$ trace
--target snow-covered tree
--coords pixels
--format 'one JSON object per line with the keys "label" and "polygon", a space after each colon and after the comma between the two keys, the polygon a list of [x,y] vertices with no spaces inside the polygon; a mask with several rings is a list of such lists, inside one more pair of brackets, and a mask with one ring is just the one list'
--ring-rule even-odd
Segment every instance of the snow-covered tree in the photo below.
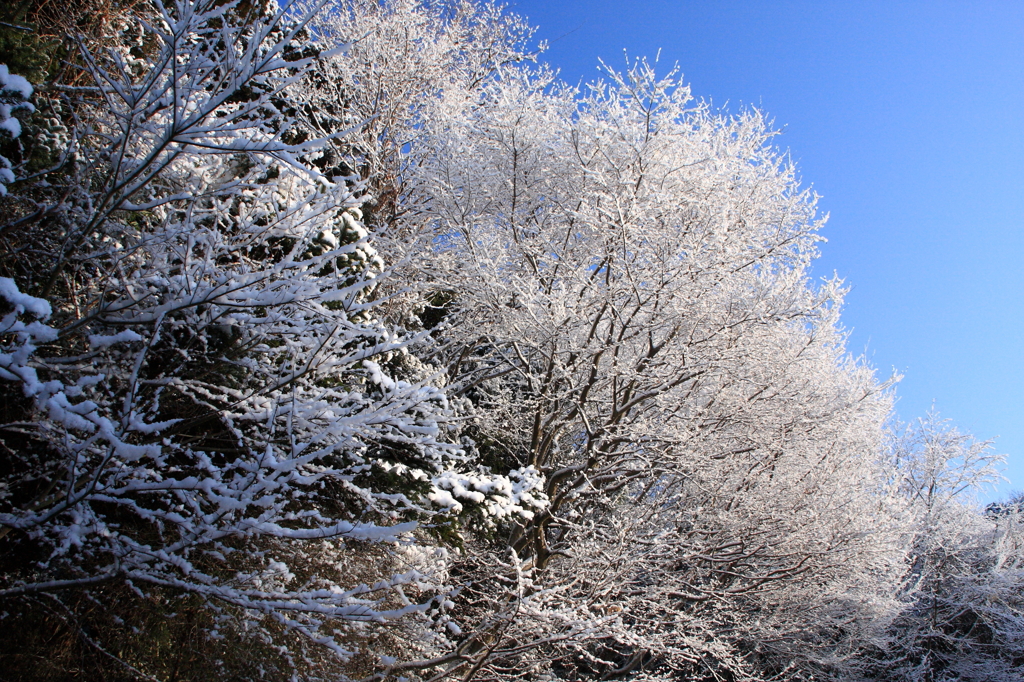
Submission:
{"label": "snow-covered tree", "polygon": [[992,682],[1019,678],[1024,657],[1024,607],[1020,594],[1024,579],[1024,548],[1020,513],[1012,504],[981,514],[974,495],[999,479],[998,468],[1004,457],[993,454],[990,442],[977,442],[932,412],[912,425],[896,428],[887,449],[894,481],[902,498],[910,560],[899,590],[903,608],[891,628],[891,640],[873,673],[883,680],[974,680]]}
{"label": "snow-covered tree", "polygon": [[[346,0],[285,3],[209,0],[108,3],[102,29],[66,39],[76,49],[34,89],[8,70],[0,72],[0,126],[6,126],[0,206],[0,625],[11,650],[39,651],[52,627],[93,665],[93,678],[374,679],[898,680],[1011,679],[1021,662],[1021,523],[1013,506],[983,516],[963,492],[994,474],[987,450],[933,420],[888,441],[892,388],[844,348],[841,281],[809,279],[823,218],[760,112],[718,113],[642,60],[579,90],[532,62],[527,24],[489,3]],[[66,652],[44,665],[59,679],[69,666]]]}
{"label": "snow-covered tree", "polygon": [[[897,573],[900,555],[887,526],[871,518],[881,503],[877,458],[889,397],[868,368],[846,357],[837,316],[843,290],[835,281],[812,286],[806,274],[818,238],[813,195],[798,187],[793,168],[771,147],[772,133],[756,112],[725,118],[692,101],[687,90],[641,63],[582,94],[552,83],[545,71],[501,68],[472,92],[454,88],[435,98],[409,153],[421,159],[404,180],[414,198],[388,251],[407,250],[408,278],[418,281],[439,322],[432,324],[433,362],[448,367],[450,396],[463,398],[474,421],[465,430],[511,466],[534,465],[546,476],[550,508],[510,531],[510,544],[539,590],[552,590],[549,606],[560,618],[521,618],[519,625],[474,632],[497,663],[480,665],[493,676],[536,643],[536,665],[563,674],[603,675],[649,667],[686,674],[747,674],[761,664],[773,674],[801,660],[843,659],[823,648],[874,635],[886,612],[882,575]],[[552,655],[550,641],[570,630],[591,634],[567,639],[572,645]]]}
{"label": "snow-covered tree", "polygon": [[318,66],[295,92],[305,104],[296,114],[310,135],[322,136],[355,126],[343,140],[325,151],[320,166],[356,173],[368,182],[372,198],[365,207],[367,223],[379,230],[388,227],[397,230],[407,228],[404,218],[423,197],[408,185],[413,170],[434,147],[420,143],[428,118],[438,113],[431,105],[438,96],[465,100],[496,75],[496,69],[529,61],[534,57],[525,44],[533,31],[520,17],[504,12],[502,7],[489,2],[454,1],[444,2],[349,0],[319,18],[315,30],[326,41],[347,46],[344,52]]}
{"label": "snow-covered tree", "polygon": [[463,506],[477,506],[484,515],[529,516],[544,504],[540,478],[529,467],[490,476],[443,436],[452,411],[429,370],[408,351],[418,338],[381,322],[375,290],[387,274],[360,221],[365,185],[359,177],[324,174],[315,163],[329,143],[303,135],[288,91],[324,58],[298,46],[323,3],[264,10],[231,3],[186,0],[162,6],[126,25],[106,53],[83,49],[80,57],[90,85],[50,85],[77,121],[59,165],[12,185],[4,229],[11,255],[0,282],[5,465],[0,511],[5,555],[0,597],[12,613],[35,597],[74,594],[110,595],[126,584],[142,599],[161,594],[208,604],[208,634],[267,640],[297,632],[308,641],[277,656],[284,662],[248,661],[249,670],[300,667],[335,658],[338,663],[388,653],[366,624],[401,620],[416,624],[412,650],[445,644],[445,550],[437,541]]}
{"label": "snow-covered tree", "polygon": [[[10,73],[6,65],[0,63],[0,142],[7,141],[12,141],[21,135],[22,129],[20,121],[15,114],[19,112],[31,112],[35,108],[29,101],[33,91],[31,84],[22,76]],[[0,197],[7,193],[6,184],[13,182],[15,177],[11,169],[11,161],[0,154]]]}

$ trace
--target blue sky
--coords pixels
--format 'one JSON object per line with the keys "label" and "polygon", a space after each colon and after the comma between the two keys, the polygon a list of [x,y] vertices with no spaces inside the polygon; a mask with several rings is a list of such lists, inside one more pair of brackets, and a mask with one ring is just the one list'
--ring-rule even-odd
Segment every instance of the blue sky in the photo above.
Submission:
{"label": "blue sky", "polygon": [[986,500],[1024,487],[1024,2],[867,2],[714,0],[562,1],[513,0],[508,7],[539,27],[535,40],[548,40],[551,48],[540,58],[560,70],[562,79],[573,83],[598,77],[598,57],[617,69],[625,65],[624,55],[654,57],[660,47],[662,71],[678,63],[695,96],[732,111],[752,104],[768,114],[783,133],[776,143],[791,153],[805,182],[823,196],[819,205],[830,217],[815,275],[840,274],[852,288],[843,314],[851,352],[865,354],[883,376],[894,369],[903,375],[897,408],[904,421],[923,415],[933,403],[941,414],[980,439],[996,438],[996,451],[1007,454],[1006,482]]}

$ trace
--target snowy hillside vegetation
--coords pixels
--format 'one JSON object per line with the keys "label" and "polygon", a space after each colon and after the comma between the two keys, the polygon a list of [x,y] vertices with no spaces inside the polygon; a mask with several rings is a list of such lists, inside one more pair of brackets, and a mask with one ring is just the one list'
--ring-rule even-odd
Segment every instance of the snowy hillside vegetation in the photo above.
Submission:
{"label": "snowy hillside vegetation", "polygon": [[537,59],[526,23],[498,7],[484,3],[353,0],[266,2],[85,0],[59,16],[44,1],[22,3],[0,19],[0,515],[0,663],[19,679],[202,680],[1013,680],[1024,669],[1024,532],[1018,504],[980,510],[972,493],[998,477],[999,456],[932,414],[907,427],[892,418],[894,385],[847,351],[840,316],[845,284],[808,276],[824,221],[760,112],[720,115],[692,96],[675,72],[660,75],[642,59],[579,90],[560,83]]}

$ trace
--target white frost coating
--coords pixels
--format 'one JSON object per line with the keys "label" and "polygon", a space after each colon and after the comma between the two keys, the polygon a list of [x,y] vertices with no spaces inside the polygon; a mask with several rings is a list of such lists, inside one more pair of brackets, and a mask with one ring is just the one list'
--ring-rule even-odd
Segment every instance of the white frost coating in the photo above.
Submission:
{"label": "white frost coating", "polygon": [[325,229],[320,234],[320,239],[324,241],[331,249],[338,248],[340,242],[338,238],[331,229]]}
{"label": "white frost coating", "polygon": [[[146,423],[137,415],[133,413],[130,417],[129,422],[130,430],[140,433],[151,434],[161,433],[160,432],[183,421],[179,418],[150,423]],[[65,391],[69,396],[71,391]]]}
{"label": "white frost coating", "polygon": [[436,489],[427,495],[428,499],[437,506],[444,509],[449,509],[457,513],[463,511],[463,505],[456,500],[448,491],[441,489]]}
{"label": "white frost coating", "polygon": [[0,131],[4,131],[13,138],[19,137],[22,131],[20,121],[14,117],[6,118],[4,117],[10,115],[10,111],[4,111],[5,106],[0,106]]}
{"label": "white frost coating", "polygon": [[528,520],[533,518],[536,512],[545,508],[549,502],[543,490],[547,479],[534,467],[528,466],[510,472],[508,476],[496,475],[484,470],[474,474],[449,471],[434,477],[431,481],[435,488],[427,497],[438,506],[458,512],[464,507],[458,500],[465,500],[481,505],[490,517],[499,518],[518,516]]}
{"label": "white frost coating", "polygon": [[394,390],[398,385],[396,382],[384,373],[378,364],[369,360],[363,360],[362,366],[369,370],[369,377],[371,382],[380,386],[386,390]]}
{"label": "white frost coating", "polygon": [[34,297],[20,292],[12,278],[0,277],[0,296],[13,306],[18,313],[26,312],[34,315],[43,320],[48,319],[52,313],[52,308],[46,300]]}
{"label": "white frost coating", "polygon": [[[32,95],[33,89],[29,81],[20,75],[10,74],[6,65],[0,63],[0,133],[0,139],[8,135],[12,139],[21,136],[22,130],[20,121],[11,114],[20,110],[30,112],[35,110],[34,106],[27,101]],[[11,162],[5,157],[0,154],[0,196],[5,196],[8,192],[6,185],[15,181],[15,177],[11,169]]]}
{"label": "white frost coating", "polygon": [[32,96],[33,89],[28,80],[21,76],[16,74],[10,74],[7,66],[0,63],[0,96],[6,95],[10,93],[15,95],[22,99],[26,100]]}
{"label": "white frost coating", "polygon": [[129,330],[125,330],[113,335],[89,335],[89,339],[90,347],[94,349],[102,349],[116,344],[143,341],[143,337],[134,331]]}

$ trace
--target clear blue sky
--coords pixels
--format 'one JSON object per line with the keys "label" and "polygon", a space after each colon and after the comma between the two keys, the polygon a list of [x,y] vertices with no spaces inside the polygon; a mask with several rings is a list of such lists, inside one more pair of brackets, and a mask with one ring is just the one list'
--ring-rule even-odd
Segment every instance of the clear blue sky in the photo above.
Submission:
{"label": "clear blue sky", "polygon": [[713,0],[561,1],[512,0],[508,8],[540,27],[534,39],[551,42],[543,58],[572,83],[597,77],[598,56],[614,68],[625,65],[623,54],[654,57],[660,47],[664,71],[678,63],[695,96],[732,110],[752,104],[770,115],[784,134],[776,141],[794,157],[804,181],[822,195],[820,209],[831,214],[815,275],[840,274],[851,286],[844,315],[852,352],[865,354],[883,376],[895,369],[903,375],[897,409],[904,421],[923,415],[933,402],[941,414],[981,439],[997,437],[996,450],[1008,455],[1007,482],[987,500],[1024,487],[1024,0],[1001,2],[881,1],[869,2]]}

